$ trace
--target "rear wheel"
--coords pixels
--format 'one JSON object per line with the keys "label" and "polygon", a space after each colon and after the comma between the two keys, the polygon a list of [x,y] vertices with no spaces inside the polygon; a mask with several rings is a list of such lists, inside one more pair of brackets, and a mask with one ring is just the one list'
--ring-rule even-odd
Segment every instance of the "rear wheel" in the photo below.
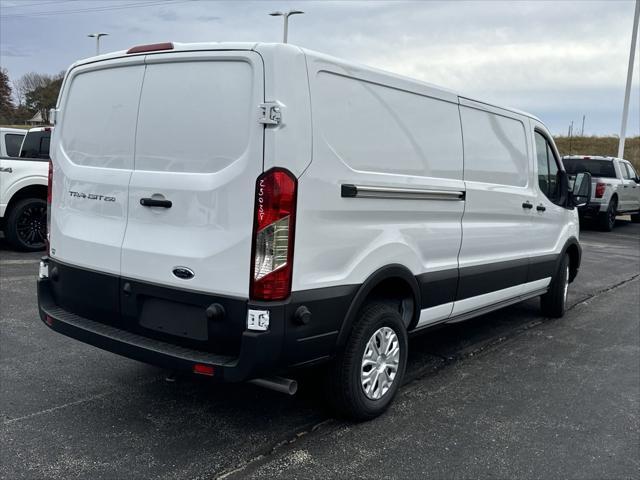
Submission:
{"label": "rear wheel", "polygon": [[20,200],[13,205],[6,219],[5,232],[7,240],[14,248],[24,251],[38,251],[45,248],[47,221],[47,205],[45,200],[34,198]]}
{"label": "rear wheel", "polygon": [[613,229],[615,224],[617,212],[617,198],[614,197],[610,202],[608,206],[607,211],[599,216],[598,220],[599,224],[601,230],[609,232]]}
{"label": "rear wheel", "polygon": [[567,300],[570,275],[570,264],[569,255],[565,254],[562,260],[560,267],[551,283],[550,287],[547,293],[541,296],[541,308],[544,315],[549,317],[558,318],[562,317],[565,313]]}
{"label": "rear wheel", "polygon": [[403,380],[407,358],[407,333],[401,315],[391,306],[378,302],[368,304],[363,310],[358,321],[355,325],[344,349],[336,358],[328,371],[328,390],[329,400],[339,414],[358,420],[366,420],[374,418],[384,412],[390,404]]}

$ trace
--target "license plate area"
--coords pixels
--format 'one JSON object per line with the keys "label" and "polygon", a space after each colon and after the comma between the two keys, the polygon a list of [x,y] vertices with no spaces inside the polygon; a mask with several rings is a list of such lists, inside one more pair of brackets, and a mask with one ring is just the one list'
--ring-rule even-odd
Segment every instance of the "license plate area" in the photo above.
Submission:
{"label": "license plate area", "polygon": [[158,332],[183,338],[200,341],[208,341],[208,321],[204,309],[196,306],[164,300],[156,298],[147,298],[143,300],[141,312],[139,319],[139,326]]}

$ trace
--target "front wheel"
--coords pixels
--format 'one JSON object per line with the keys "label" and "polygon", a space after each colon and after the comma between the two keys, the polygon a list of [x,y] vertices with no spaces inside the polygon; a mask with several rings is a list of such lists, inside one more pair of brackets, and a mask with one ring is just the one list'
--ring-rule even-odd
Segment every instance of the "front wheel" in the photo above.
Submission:
{"label": "front wheel", "polygon": [[568,254],[564,254],[560,267],[552,281],[549,289],[547,293],[541,296],[541,308],[544,315],[549,317],[558,318],[562,317],[565,313],[567,300],[570,275],[570,262]]}
{"label": "front wheel", "polygon": [[47,205],[45,200],[37,198],[29,198],[20,200],[13,205],[6,219],[5,233],[7,240],[14,248],[24,251],[37,251],[45,249],[45,244],[47,231]]}
{"label": "front wheel", "polygon": [[353,329],[344,349],[334,360],[328,371],[328,390],[329,400],[338,413],[356,420],[366,420],[374,418],[384,412],[390,404],[403,380],[407,359],[407,333],[401,316],[397,310],[386,304],[377,302],[366,305]]}

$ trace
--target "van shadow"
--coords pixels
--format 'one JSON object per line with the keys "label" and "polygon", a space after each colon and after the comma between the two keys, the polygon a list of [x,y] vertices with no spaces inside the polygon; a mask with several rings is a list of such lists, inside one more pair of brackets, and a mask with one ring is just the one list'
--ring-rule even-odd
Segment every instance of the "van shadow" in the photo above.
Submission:
{"label": "van shadow", "polygon": [[[61,421],[56,422],[52,439],[65,437],[65,448],[86,452],[87,459],[116,467],[105,470],[111,477],[119,473],[128,476],[165,476],[173,470],[186,478],[199,477],[205,472],[223,472],[238,466],[249,459],[268,453],[277,445],[292,441],[322,422],[335,418],[327,406],[326,394],[321,379],[322,369],[310,370],[293,375],[300,381],[299,394],[288,396],[248,384],[217,384],[204,377],[179,376],[173,381],[165,381],[166,371],[138,363],[112,370],[121,386],[107,396],[80,404],[71,411],[60,411]],[[488,347],[541,319],[536,302],[529,301],[467,322],[432,330],[410,341],[410,353],[406,381],[429,382],[430,375]],[[143,474],[140,470],[139,458],[146,458]]]}
{"label": "van shadow", "polygon": [[[190,375],[178,375],[174,381],[161,381],[149,383],[142,387],[145,391],[140,394],[158,399],[164,397],[177,405],[190,405],[186,410],[201,409],[203,415],[227,418],[240,425],[251,425],[253,429],[257,423],[279,421],[284,417],[288,419],[298,418],[298,425],[309,425],[330,418],[334,414],[327,408],[327,397],[323,381],[326,370],[323,366],[295,372],[289,375],[300,383],[296,396],[289,396],[246,383],[236,384],[216,383],[207,378]],[[424,377],[445,366],[467,357],[471,353],[476,354],[536,322],[542,321],[537,300],[531,300],[468,321],[434,328],[410,339],[407,372],[407,382]],[[172,375],[170,371],[161,371],[160,375]]]}

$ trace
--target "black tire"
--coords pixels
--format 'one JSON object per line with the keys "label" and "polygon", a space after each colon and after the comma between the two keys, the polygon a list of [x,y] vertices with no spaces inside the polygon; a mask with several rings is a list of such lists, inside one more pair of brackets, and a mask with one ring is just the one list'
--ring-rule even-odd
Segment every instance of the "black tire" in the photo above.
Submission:
{"label": "black tire", "polygon": [[615,196],[609,203],[606,213],[601,213],[598,217],[598,222],[599,226],[602,231],[608,232],[612,231],[615,225],[616,218],[617,212],[617,206],[618,202]]}
{"label": "black tire", "polygon": [[45,200],[37,198],[28,198],[17,201],[12,207],[6,219],[5,228],[5,233],[7,241],[15,248],[22,251],[37,251],[45,249],[47,222],[47,205]]}
{"label": "black tire", "polygon": [[553,278],[549,289],[547,293],[541,296],[541,309],[544,316],[555,318],[560,318],[565,315],[566,307],[567,295],[569,280],[569,270],[570,262],[569,255],[565,253],[558,270]]}
{"label": "black tire", "polygon": [[635,213],[637,214],[632,214],[630,215],[632,224],[633,223],[640,223],[640,213]]}
{"label": "black tire", "polygon": [[[327,371],[327,387],[328,400],[338,414],[356,420],[368,420],[376,417],[383,413],[389,406],[403,381],[406,365],[408,344],[406,328],[399,312],[387,304],[375,302],[367,304],[363,309],[357,322],[354,326],[349,338],[344,348],[336,357]],[[374,334],[385,327],[390,329],[395,333],[399,349],[397,370],[390,386],[377,400],[368,397],[361,382],[361,375],[363,359],[367,345]],[[387,372],[393,371],[381,366],[384,375],[388,378]],[[378,374],[374,381],[377,386],[382,374]],[[370,366],[371,371],[375,371],[375,367]]]}

